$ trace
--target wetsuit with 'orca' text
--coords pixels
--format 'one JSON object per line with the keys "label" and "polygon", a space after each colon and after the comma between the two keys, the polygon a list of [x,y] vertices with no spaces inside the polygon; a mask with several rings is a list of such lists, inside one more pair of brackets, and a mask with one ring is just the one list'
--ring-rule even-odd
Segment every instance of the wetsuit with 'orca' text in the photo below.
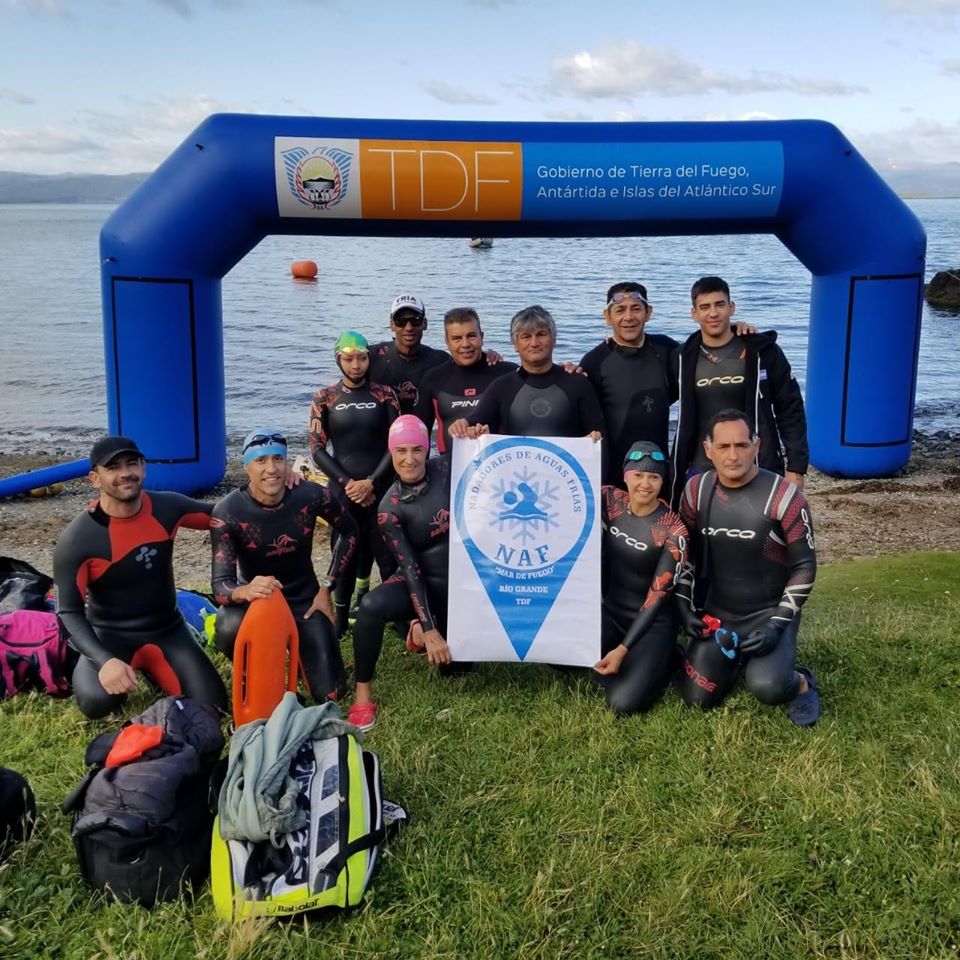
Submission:
{"label": "wetsuit with 'orca' text", "polygon": [[602,487],[602,597],[602,651],[604,655],[622,643],[629,651],[617,674],[600,681],[605,688],[608,705],[618,714],[624,715],[649,709],[666,686],[675,663],[676,616],[672,600],[674,586],[686,563],[687,531],[679,516],[661,502],[650,515],[639,517],[629,512],[629,494],[610,485]]}
{"label": "wetsuit with 'orca' text", "polygon": [[[685,577],[677,591],[678,599],[719,618],[723,626],[744,637],[770,623],[782,631],[777,646],[762,656],[746,657],[745,678],[748,689],[765,703],[783,703],[795,697],[798,681],[795,669],[795,643],[801,608],[811,592],[816,574],[815,542],[810,507],[800,490],[782,477],[762,468],[748,484],[734,488],[723,487],[713,470],[691,477],[684,490],[680,512],[691,534],[694,577]],[[691,642],[680,692],[688,702],[718,701],[730,689],[742,658],[727,660],[717,656],[717,645],[710,638]],[[709,676],[706,687],[702,677]]]}

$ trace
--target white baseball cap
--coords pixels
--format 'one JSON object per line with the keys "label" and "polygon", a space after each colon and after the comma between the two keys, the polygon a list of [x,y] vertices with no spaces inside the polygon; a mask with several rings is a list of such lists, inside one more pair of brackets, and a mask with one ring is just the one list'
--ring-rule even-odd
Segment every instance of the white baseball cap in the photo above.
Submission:
{"label": "white baseball cap", "polygon": [[391,306],[390,313],[391,320],[398,312],[405,309],[413,311],[421,316],[425,317],[425,309],[421,299],[410,294],[401,294],[394,299]]}

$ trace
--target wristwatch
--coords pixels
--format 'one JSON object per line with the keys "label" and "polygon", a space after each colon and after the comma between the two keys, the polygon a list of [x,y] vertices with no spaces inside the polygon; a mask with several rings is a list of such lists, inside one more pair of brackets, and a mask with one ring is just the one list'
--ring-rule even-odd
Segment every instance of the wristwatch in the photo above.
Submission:
{"label": "wristwatch", "polygon": [[327,588],[331,590],[335,587],[335,582],[328,577],[323,577],[319,582],[321,587]]}

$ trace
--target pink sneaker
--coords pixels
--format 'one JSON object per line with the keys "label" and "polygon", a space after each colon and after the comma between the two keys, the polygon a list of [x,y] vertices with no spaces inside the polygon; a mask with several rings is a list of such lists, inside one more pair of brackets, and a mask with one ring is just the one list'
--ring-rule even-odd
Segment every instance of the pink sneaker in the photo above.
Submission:
{"label": "pink sneaker", "polygon": [[368,731],[375,726],[379,706],[377,702],[370,702],[368,703],[355,703],[350,707],[346,718],[348,722],[356,726],[363,731]]}
{"label": "pink sneaker", "polygon": [[406,647],[409,652],[416,654],[424,654],[426,651],[426,645],[417,641],[417,635],[422,636],[422,629],[417,629],[420,628],[419,620],[411,620],[406,638]]}

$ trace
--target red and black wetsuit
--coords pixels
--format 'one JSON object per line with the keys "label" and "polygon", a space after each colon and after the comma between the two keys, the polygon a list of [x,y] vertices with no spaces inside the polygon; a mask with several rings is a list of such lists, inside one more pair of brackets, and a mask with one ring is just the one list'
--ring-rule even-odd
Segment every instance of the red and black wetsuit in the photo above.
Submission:
{"label": "red and black wetsuit", "polygon": [[428,371],[421,384],[418,403],[414,412],[432,432],[434,421],[439,424],[437,447],[441,455],[449,452],[451,448],[449,425],[457,419],[468,416],[478,405],[480,397],[493,382],[506,374],[517,370],[517,364],[505,361],[495,364],[489,364],[485,352],[476,362],[468,366],[457,365],[452,359]]}
{"label": "red and black wetsuit", "polygon": [[129,518],[108,517],[97,501],[67,526],[54,549],[54,574],[57,590],[57,613],[74,646],[82,655],[73,674],[73,687],[78,706],[88,717],[101,717],[119,705],[125,697],[106,693],[99,681],[98,670],[109,660],[116,657],[149,674],[169,694],[183,694],[226,710],[226,693],[218,673],[191,635],[178,608],[173,573],[173,541],[180,526],[202,530],[209,528],[211,505],[174,493],[142,492],[140,512]]}
{"label": "red and black wetsuit", "polygon": [[[772,621],[783,631],[777,644],[769,654],[745,658],[744,674],[747,688],[764,703],[786,703],[796,695],[795,647],[800,611],[812,589],[816,573],[816,554],[810,506],[798,488],[777,474],[761,469],[747,485],[734,488],[723,487],[713,470],[691,477],[684,490],[680,513],[690,532],[693,576],[685,576],[677,592],[678,599],[719,618],[723,626],[744,636]],[[744,658],[726,659],[711,638],[691,641],[680,692],[687,702],[710,706],[721,701],[732,686]]]}
{"label": "red and black wetsuit", "polygon": [[671,600],[675,584],[686,563],[687,530],[679,516],[661,502],[649,516],[637,517],[629,511],[629,494],[610,485],[602,487],[602,571],[603,575],[602,634],[602,651],[605,655],[621,643],[629,649],[618,673],[601,681],[605,688],[608,705],[618,714],[623,715],[648,710],[666,686],[676,662],[676,612]]}
{"label": "red and black wetsuit", "polygon": [[602,409],[607,431],[607,473],[604,482],[624,488],[620,465],[633,443],[644,440],[656,443],[664,453],[668,450],[669,407],[677,398],[676,379],[671,368],[671,355],[678,345],[671,337],[647,334],[640,348],[617,344],[612,338],[600,344],[584,356],[580,363],[596,393]]}
{"label": "red and black wetsuit", "polygon": [[390,579],[365,595],[361,602],[354,630],[354,646],[357,682],[366,683],[372,680],[382,644],[384,627],[387,622],[417,618],[426,632],[435,629],[445,636],[447,620],[450,477],[451,463],[447,456],[428,459],[424,480],[412,487],[396,481],[380,502],[378,519],[384,538],[398,561],[399,569]]}
{"label": "red and black wetsuit", "polygon": [[368,508],[346,500],[359,528],[358,549],[348,569],[337,579],[336,602],[345,615],[352,597],[357,575],[368,577],[375,558],[383,581],[390,576],[396,565],[380,534],[376,520],[377,503],[394,477],[392,462],[387,446],[389,426],[399,414],[399,402],[392,387],[366,381],[358,387],[348,387],[343,381],[316,391],[310,410],[310,449],[315,463],[331,480],[343,488],[349,480],[370,479],[374,482],[374,501]]}
{"label": "red and black wetsuit", "polygon": [[344,667],[330,620],[320,611],[303,620],[320,587],[311,559],[316,518],[324,518],[339,534],[327,574],[334,581],[348,567],[357,545],[357,526],[338,489],[304,481],[292,490],[287,490],[278,506],[267,506],[256,501],[247,488],[233,491],[214,505],[211,523],[213,590],[222,607],[217,616],[216,643],[231,658],[236,635],[247,604],[232,601],[233,590],[257,576],[271,576],[278,580],[299,627],[300,657],[311,693],[316,700],[341,692],[345,683]]}
{"label": "red and black wetsuit", "polygon": [[429,370],[449,360],[449,353],[421,344],[415,353],[409,355],[398,352],[395,341],[385,341],[371,346],[369,351],[370,363],[368,374],[370,381],[390,386],[396,391],[400,405],[401,413],[406,414],[414,413],[419,398],[419,389],[424,377]]}
{"label": "red and black wetsuit", "polygon": [[604,417],[595,392],[587,378],[576,374],[568,374],[556,364],[547,373],[534,374],[521,369],[497,379],[484,393],[477,407],[467,418],[470,424],[486,424],[492,433],[521,436],[570,437],[584,436],[594,431],[605,432]]}

